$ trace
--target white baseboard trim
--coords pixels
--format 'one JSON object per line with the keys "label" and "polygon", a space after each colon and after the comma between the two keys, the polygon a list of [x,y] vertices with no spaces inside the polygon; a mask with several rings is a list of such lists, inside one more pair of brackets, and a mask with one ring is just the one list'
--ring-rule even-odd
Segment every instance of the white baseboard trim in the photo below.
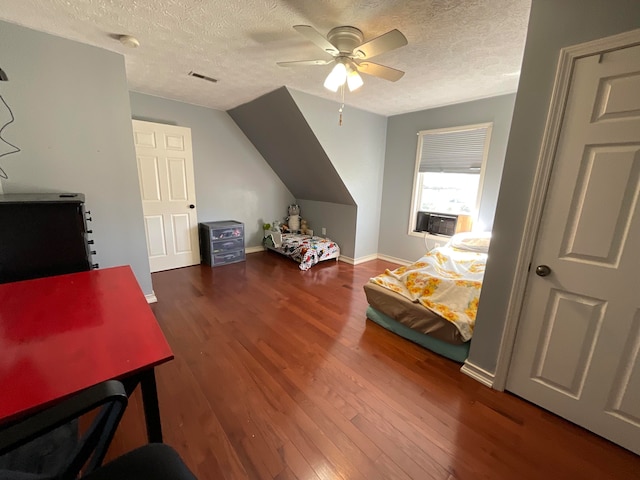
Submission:
{"label": "white baseboard trim", "polygon": [[401,265],[408,266],[406,265],[411,265],[413,262],[394,257],[381,254],[377,254],[378,259],[387,261]]}
{"label": "white baseboard trim", "polygon": [[152,294],[146,294],[145,297],[147,301],[149,304],[154,303],[156,303],[158,300],[154,292],[150,293]]}
{"label": "white baseboard trim", "polygon": [[360,257],[354,260],[354,265],[356,265],[368,262],[374,260],[378,259],[378,254],[372,254],[362,257]]}
{"label": "white baseboard trim", "polygon": [[[397,264],[406,266],[411,264],[414,262],[406,260],[381,254],[373,254],[361,257],[355,259],[344,255],[341,255],[338,260],[354,266],[374,260],[379,259],[391,262]],[[245,247],[245,253],[248,254],[260,252],[267,250],[264,246]]]}
{"label": "white baseboard trim", "polygon": [[494,381],[495,375],[485,370],[466,360],[460,371],[466,375],[472,378],[490,388],[493,388]]}
{"label": "white baseboard trim", "polygon": [[356,259],[342,255],[339,258],[339,260],[352,265],[357,265],[368,262],[374,260],[378,258],[378,254],[371,254],[371,255],[360,257]]}

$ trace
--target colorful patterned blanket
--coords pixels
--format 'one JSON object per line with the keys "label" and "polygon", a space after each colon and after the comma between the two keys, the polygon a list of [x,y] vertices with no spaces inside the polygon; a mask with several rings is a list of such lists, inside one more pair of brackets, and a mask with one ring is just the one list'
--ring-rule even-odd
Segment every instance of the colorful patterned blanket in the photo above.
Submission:
{"label": "colorful patterned blanket", "polygon": [[400,294],[414,302],[418,302],[427,308],[455,325],[465,341],[472,337],[486,262],[487,254],[457,249],[448,245],[432,250],[412,265],[400,267],[392,271],[388,269],[382,274],[370,279],[370,281]]}
{"label": "colorful patterned blanket", "polygon": [[298,262],[301,270],[306,271],[314,265],[323,260],[339,258],[340,250],[337,244],[330,240],[321,237],[290,233],[282,234],[271,233],[265,239],[265,245],[286,255]]}

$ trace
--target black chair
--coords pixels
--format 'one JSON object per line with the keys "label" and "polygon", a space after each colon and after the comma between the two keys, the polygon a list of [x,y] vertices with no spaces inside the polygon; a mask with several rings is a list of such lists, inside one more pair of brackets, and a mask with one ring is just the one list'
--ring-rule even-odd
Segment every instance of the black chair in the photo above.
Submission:
{"label": "black chair", "polygon": [[[72,397],[27,418],[0,429],[0,480],[73,480],[79,478],[86,480],[128,479],[196,480],[179,456],[171,447],[163,444],[149,444],[132,451],[102,466],[103,460],[127,404],[127,398],[124,386],[119,381],[108,381],[83,391]],[[88,429],[79,437],[77,433],[77,418],[94,410],[98,411]]]}

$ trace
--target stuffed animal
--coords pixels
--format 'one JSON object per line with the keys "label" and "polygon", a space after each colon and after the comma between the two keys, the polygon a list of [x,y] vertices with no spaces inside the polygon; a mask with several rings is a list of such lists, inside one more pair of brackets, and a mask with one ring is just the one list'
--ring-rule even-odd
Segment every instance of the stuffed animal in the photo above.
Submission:
{"label": "stuffed animal", "polygon": [[291,216],[287,217],[288,225],[290,231],[295,232],[300,230],[300,216],[298,215],[289,215]]}
{"label": "stuffed animal", "polygon": [[288,208],[288,214],[289,216],[296,215],[300,215],[300,208],[298,205],[294,204],[295,205],[290,205]]}
{"label": "stuffed animal", "polygon": [[308,231],[308,227],[307,222],[305,219],[301,219],[300,224],[300,230],[301,234],[306,235]]}

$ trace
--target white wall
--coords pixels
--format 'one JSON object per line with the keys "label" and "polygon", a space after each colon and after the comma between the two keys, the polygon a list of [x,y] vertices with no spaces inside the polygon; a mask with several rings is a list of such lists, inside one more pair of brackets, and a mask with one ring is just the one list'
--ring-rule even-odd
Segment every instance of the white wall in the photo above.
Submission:
{"label": "white wall", "polygon": [[[4,130],[3,137],[21,148],[22,152],[0,158],[0,164],[10,177],[2,182],[4,193],[49,192],[79,192],[85,194],[87,207],[92,213],[92,228],[97,254],[94,258],[102,267],[130,264],[145,294],[152,293],[133,140],[124,58],[119,54],[0,21],[0,67],[9,75],[9,82],[0,82],[0,93],[13,110],[16,120]],[[4,106],[0,104],[0,118],[8,119]]]}

